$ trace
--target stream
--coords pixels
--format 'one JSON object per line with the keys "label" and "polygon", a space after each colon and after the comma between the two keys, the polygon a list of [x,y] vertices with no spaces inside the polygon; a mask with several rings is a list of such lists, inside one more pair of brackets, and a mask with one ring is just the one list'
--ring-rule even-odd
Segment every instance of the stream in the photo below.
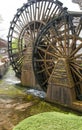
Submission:
{"label": "stream", "polygon": [[[14,126],[15,126],[21,121],[30,116],[35,115],[39,113],[46,112],[54,111],[66,113],[70,113],[70,112],[74,113],[73,111],[65,108],[63,108],[54,104],[49,103],[44,100],[46,96],[46,94],[42,91],[31,88],[21,86],[20,80],[16,77],[14,72],[11,66],[10,66],[8,70],[5,75],[4,75],[2,79],[0,79],[0,130],[13,130]],[[79,113],[74,112],[77,114]]]}
{"label": "stream", "polygon": [[21,87],[20,81],[16,76],[15,78],[15,74],[11,66],[10,66],[8,70],[2,79],[0,79],[0,130],[12,130],[15,125],[19,123],[19,122],[27,117],[28,117],[32,115],[33,115],[32,105],[33,106],[35,106],[40,100],[40,98],[44,98],[45,97],[45,93],[41,91],[36,90],[28,88],[28,89],[22,86]]}

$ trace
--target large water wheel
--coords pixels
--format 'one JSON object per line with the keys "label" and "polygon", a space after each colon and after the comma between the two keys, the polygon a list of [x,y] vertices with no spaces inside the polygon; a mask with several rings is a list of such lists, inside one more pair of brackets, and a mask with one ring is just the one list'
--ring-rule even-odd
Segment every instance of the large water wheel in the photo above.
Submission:
{"label": "large water wheel", "polygon": [[[74,87],[76,95],[76,98],[81,99],[82,87],[82,39],[81,35],[82,31],[82,22],[81,18],[80,21],[77,27],[77,29],[73,24],[73,18],[69,16],[71,15],[66,14],[57,18],[56,18],[47,24],[44,28],[39,34],[37,39],[36,39],[33,56],[33,63],[35,75],[38,82],[45,92],[47,90],[49,82],[51,86],[55,86],[53,84],[57,85],[58,86],[63,86],[69,88],[70,88]],[[66,91],[65,96],[66,98],[66,93],[70,93]],[[60,90],[61,92],[62,87],[59,88],[61,88]],[[60,91],[59,93],[61,93]],[[74,94],[73,92],[72,94]],[[57,94],[57,91],[56,92]],[[55,96],[55,93],[54,94]]]}
{"label": "large water wheel", "polygon": [[66,8],[63,8],[62,6],[63,4],[57,0],[56,1],[52,0],[29,0],[28,3],[24,4],[21,8],[17,10],[17,12],[12,21],[10,27],[8,35],[8,50],[10,61],[15,72],[18,77],[22,76],[21,75],[21,69],[23,62],[25,62],[24,56],[25,57],[26,55],[26,58],[28,66],[32,64],[31,62],[32,56],[32,52],[33,44],[37,36],[37,35],[45,25],[50,20],[55,17],[59,16],[63,13],[66,12]]}

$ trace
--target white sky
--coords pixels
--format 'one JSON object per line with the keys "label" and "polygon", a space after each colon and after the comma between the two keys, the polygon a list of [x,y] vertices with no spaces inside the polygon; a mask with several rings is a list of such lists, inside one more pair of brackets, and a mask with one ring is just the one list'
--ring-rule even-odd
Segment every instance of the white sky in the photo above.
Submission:
{"label": "white sky", "polygon": [[[18,8],[20,8],[23,4],[27,2],[27,0],[0,0],[0,15],[2,16],[3,20],[2,24],[1,22],[0,25],[0,37],[3,38],[7,39],[8,31],[8,30],[10,26],[10,20],[11,22],[13,18],[16,13]],[[72,0],[59,0],[63,3],[63,7],[67,7],[69,11],[80,11],[79,6],[79,5],[72,3]]]}

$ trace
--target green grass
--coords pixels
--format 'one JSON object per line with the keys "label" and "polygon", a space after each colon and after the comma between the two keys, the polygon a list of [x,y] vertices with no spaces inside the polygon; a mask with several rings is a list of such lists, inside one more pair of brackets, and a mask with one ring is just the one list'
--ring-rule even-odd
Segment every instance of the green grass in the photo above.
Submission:
{"label": "green grass", "polygon": [[65,114],[57,112],[44,112],[46,113],[37,114],[39,115],[32,116],[24,120],[17,125],[13,130],[82,130],[82,118],[81,116],[77,116],[72,114]]}

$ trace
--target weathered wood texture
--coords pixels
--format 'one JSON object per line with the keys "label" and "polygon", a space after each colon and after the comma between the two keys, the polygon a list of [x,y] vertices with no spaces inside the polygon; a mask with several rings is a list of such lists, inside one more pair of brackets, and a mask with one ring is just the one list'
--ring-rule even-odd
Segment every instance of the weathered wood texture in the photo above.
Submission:
{"label": "weathered wood texture", "polygon": [[49,84],[48,87],[46,99],[49,101],[53,102],[57,102],[61,104],[68,105],[68,106],[72,105],[72,102],[76,100],[76,96],[74,87],[70,88],[69,86],[69,89],[66,85],[65,87],[53,84]]}
{"label": "weathered wood texture", "polygon": [[66,59],[62,58],[63,59],[59,59],[55,66],[51,75],[48,82],[47,98],[47,100],[54,101],[64,104],[68,105],[72,105],[72,103],[76,98],[75,90],[74,85],[73,79],[71,75],[70,68],[69,70],[69,65]]}

